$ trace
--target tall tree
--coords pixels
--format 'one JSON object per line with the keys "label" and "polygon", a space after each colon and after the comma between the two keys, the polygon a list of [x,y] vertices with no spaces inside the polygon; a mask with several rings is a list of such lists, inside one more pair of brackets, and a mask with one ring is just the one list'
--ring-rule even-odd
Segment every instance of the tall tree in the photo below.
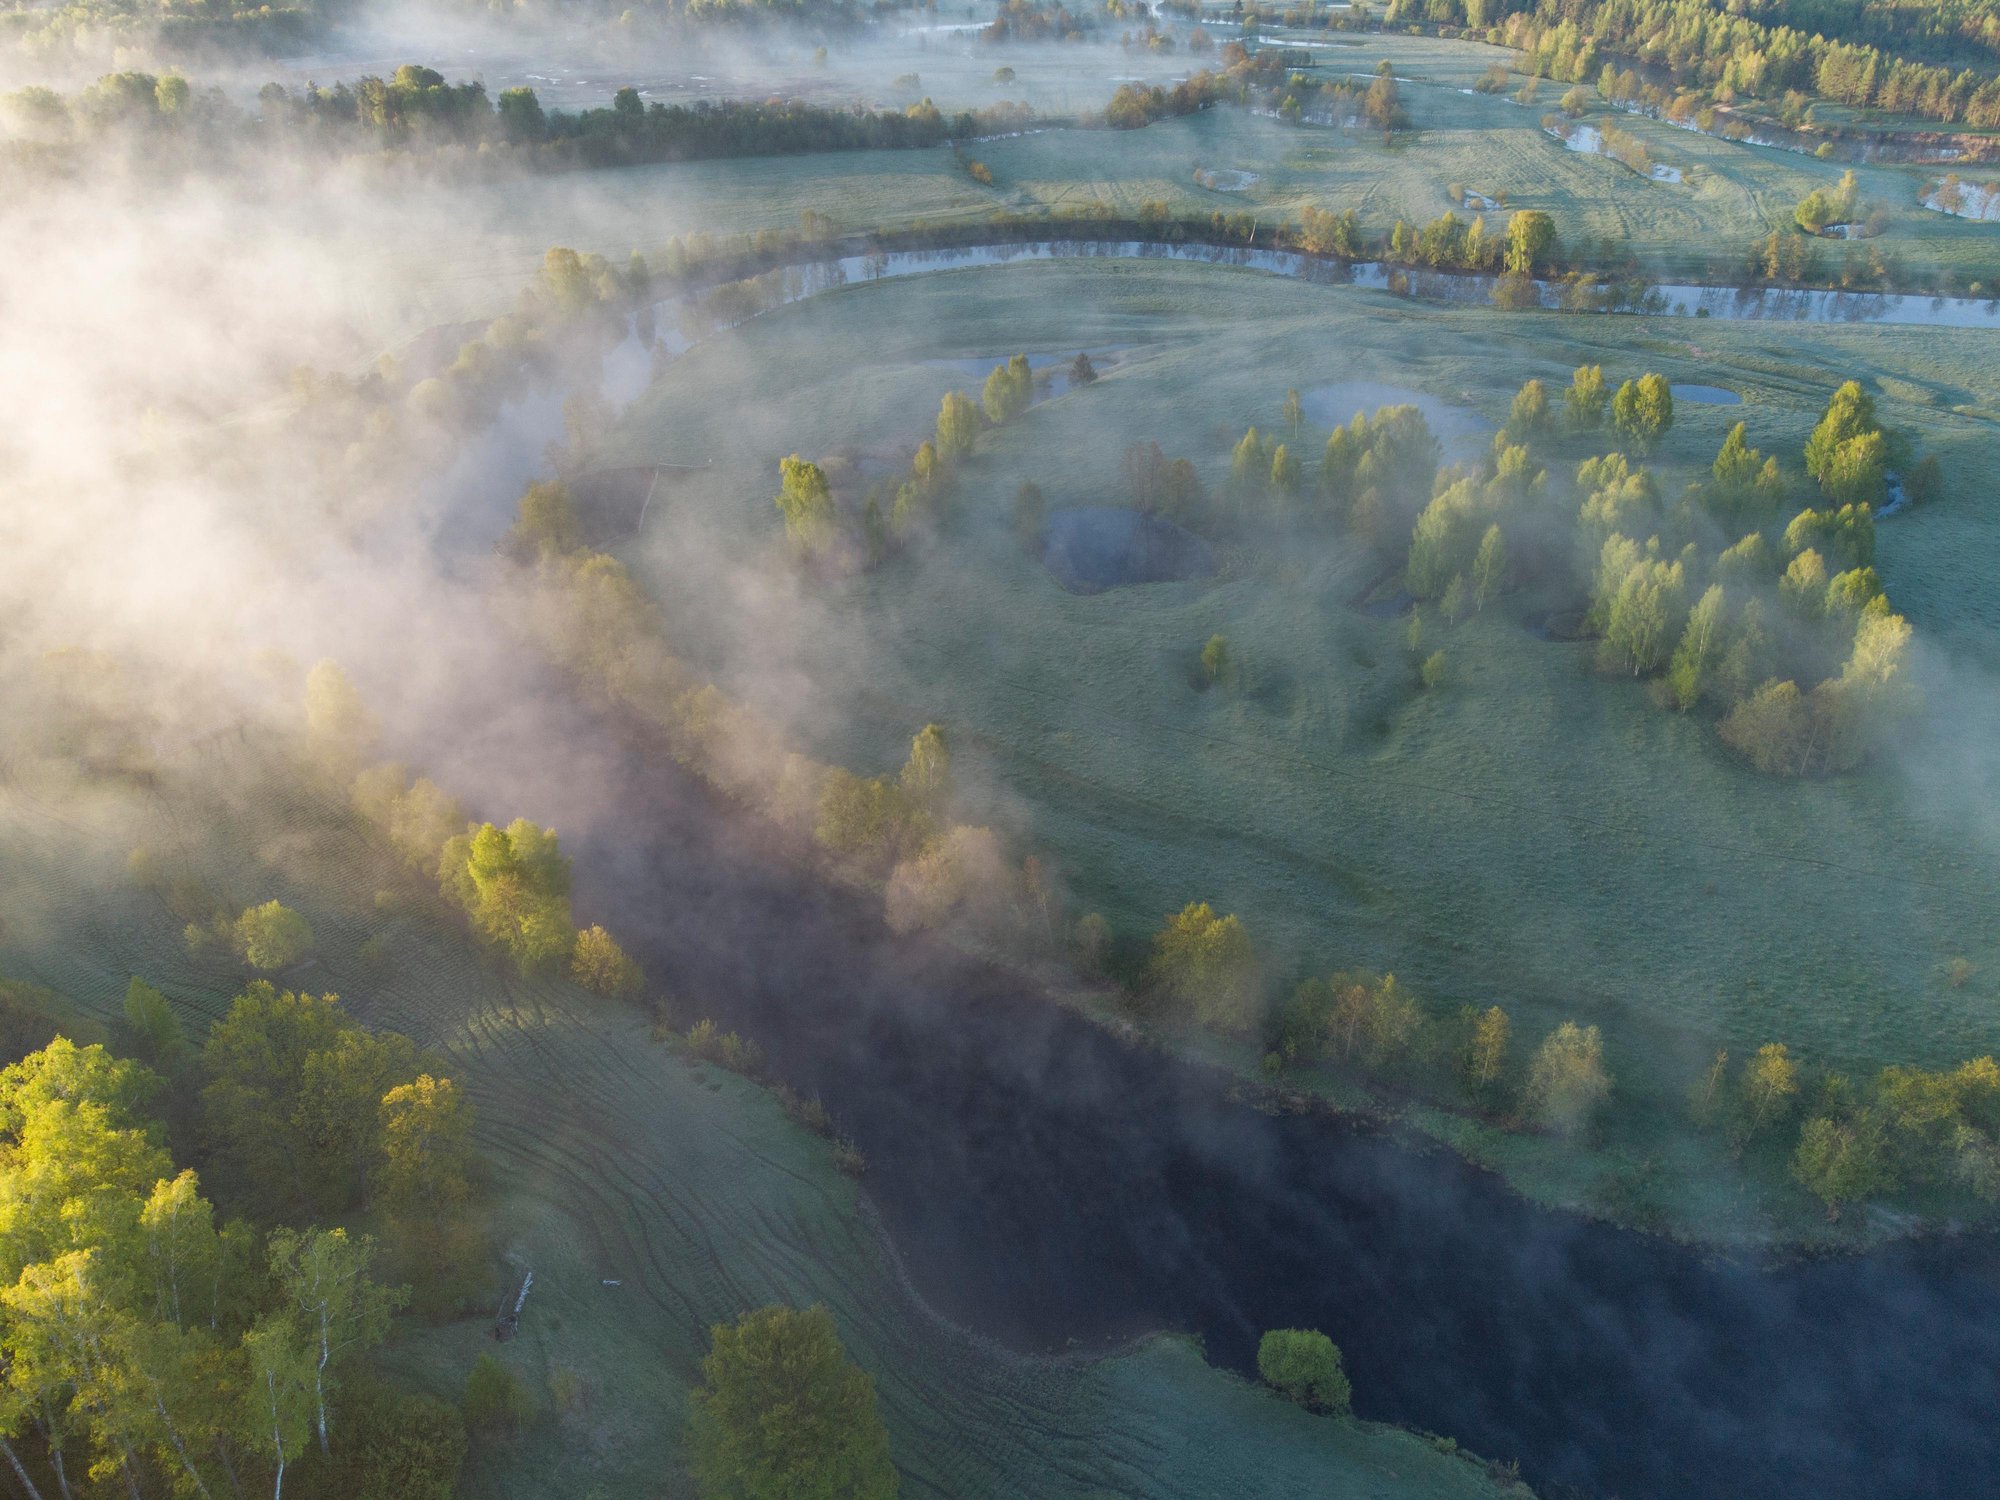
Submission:
{"label": "tall tree", "polygon": [[406,1291],[378,1285],[368,1274],[374,1248],[371,1238],[351,1239],[343,1228],[296,1231],[281,1228],[272,1234],[269,1244],[272,1276],[288,1301],[310,1351],[312,1423],[322,1455],[328,1451],[333,1404],[337,1395],[341,1359],[378,1344],[386,1334],[390,1315],[406,1299]]}

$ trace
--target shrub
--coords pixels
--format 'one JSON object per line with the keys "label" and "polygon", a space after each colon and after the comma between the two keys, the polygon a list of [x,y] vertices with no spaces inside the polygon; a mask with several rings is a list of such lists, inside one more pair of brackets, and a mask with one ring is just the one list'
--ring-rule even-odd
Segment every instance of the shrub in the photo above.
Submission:
{"label": "shrub", "polygon": [[237,951],[253,968],[266,971],[282,969],[298,961],[311,951],[315,940],[312,928],[302,915],[274,900],[244,911],[233,926],[233,937]]}
{"label": "shrub", "polygon": [[524,1383],[512,1367],[493,1354],[487,1352],[476,1362],[466,1380],[463,1403],[466,1425],[475,1431],[512,1433],[525,1425],[533,1417],[533,1401]]}
{"label": "shrub", "polygon": [[1260,1341],[1256,1365],[1263,1381],[1298,1404],[1337,1415],[1347,1415],[1351,1405],[1351,1384],[1343,1369],[1341,1352],[1326,1334],[1310,1330],[1287,1329],[1267,1331]]}
{"label": "shrub", "polygon": [[644,985],[644,976],[642,967],[629,957],[602,926],[594,925],[577,933],[572,957],[571,976],[577,984],[598,994],[610,997],[625,996],[636,992]]}

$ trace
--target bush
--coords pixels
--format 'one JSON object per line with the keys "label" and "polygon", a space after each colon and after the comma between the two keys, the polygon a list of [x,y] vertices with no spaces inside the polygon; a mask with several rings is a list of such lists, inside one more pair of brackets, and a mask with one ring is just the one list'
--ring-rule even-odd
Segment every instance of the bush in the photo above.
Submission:
{"label": "bush", "polygon": [[1287,1329],[1267,1331],[1260,1340],[1257,1361],[1260,1377],[1281,1394],[1302,1405],[1337,1415],[1347,1415],[1351,1405],[1351,1384],[1343,1369],[1340,1350],[1325,1333],[1310,1330]]}
{"label": "bush", "polygon": [[1426,690],[1438,687],[1445,681],[1448,671],[1448,662],[1446,652],[1438,651],[1427,657],[1420,667],[1420,677],[1422,685]]}
{"label": "bush", "polygon": [[533,1401],[527,1389],[514,1368],[489,1352],[482,1355],[473,1367],[466,1380],[463,1404],[466,1425],[475,1431],[510,1433],[527,1424],[533,1415]]}
{"label": "bush", "polygon": [[644,976],[642,967],[629,957],[601,925],[594,925],[577,933],[571,966],[571,976],[577,984],[598,994],[609,997],[621,997],[635,993],[643,986]]}
{"label": "bush", "polygon": [[311,951],[315,941],[312,928],[302,915],[273,900],[244,911],[233,926],[233,937],[237,951],[253,968],[266,971],[282,969],[298,961]]}
{"label": "bush", "polygon": [[334,1481],[325,1491],[352,1500],[450,1500],[456,1493],[467,1446],[465,1424],[458,1411],[444,1401],[365,1380],[349,1382],[343,1390],[339,1424],[334,1430]]}

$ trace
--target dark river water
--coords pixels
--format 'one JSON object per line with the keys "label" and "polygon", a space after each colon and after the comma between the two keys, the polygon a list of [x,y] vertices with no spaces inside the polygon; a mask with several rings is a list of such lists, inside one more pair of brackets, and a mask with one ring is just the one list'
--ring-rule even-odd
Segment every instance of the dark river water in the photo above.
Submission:
{"label": "dark river water", "polygon": [[1538,1489],[1627,1497],[1979,1496],[2000,1494],[2000,1250],[1988,1238],[1760,1272],[1529,1205],[1446,1152],[1421,1154],[1341,1120],[1268,1116],[1225,1099],[1220,1078],[1132,1046],[1035,997],[1015,980],[935,944],[892,938],[869,904],[801,874],[667,766],[629,767],[622,828],[577,841],[578,913],[611,924],[685,1003],[763,1044],[775,1075],[822,1097],[871,1163],[865,1180],[921,1292],[949,1317],[1019,1348],[1050,1349],[1166,1328],[1201,1334],[1212,1360],[1247,1371],[1261,1330],[1296,1325],[1324,1329],[1345,1351],[1360,1415],[1440,1431],[1487,1457],[1516,1459]]}

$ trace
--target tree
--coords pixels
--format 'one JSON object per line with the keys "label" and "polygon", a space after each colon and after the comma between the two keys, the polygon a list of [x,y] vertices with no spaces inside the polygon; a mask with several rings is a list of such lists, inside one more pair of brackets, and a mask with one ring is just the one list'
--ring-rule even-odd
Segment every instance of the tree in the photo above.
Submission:
{"label": "tree", "polygon": [[1566,415],[1570,425],[1578,431],[1594,430],[1602,426],[1607,404],[1608,394],[1600,365],[1577,366],[1565,396]]}
{"label": "tree", "polygon": [[1208,903],[1191,903],[1179,913],[1169,916],[1156,936],[1149,975],[1156,987],[1201,1024],[1223,1031],[1241,1031],[1254,1022],[1261,997],[1261,978],[1250,941],[1237,916],[1218,917]]}
{"label": "tree", "polygon": [[1779,1115],[1798,1092],[1797,1065],[1789,1057],[1786,1046],[1780,1042],[1763,1045],[1745,1070],[1743,1089],[1750,1133],[1754,1134]]}
{"label": "tree", "polygon": [[1539,210],[1523,210],[1513,214],[1509,221],[1504,265],[1509,274],[1531,276],[1554,256],[1557,240],[1554,223],[1548,214]]}
{"label": "tree", "polygon": [[269,1241],[271,1274],[288,1302],[310,1352],[312,1421],[322,1455],[328,1451],[333,1403],[339,1389],[340,1360],[378,1344],[386,1334],[391,1313],[406,1299],[406,1291],[377,1285],[367,1274],[374,1242],[367,1237],[352,1241],[344,1229],[274,1230]]}
{"label": "tree", "polygon": [[249,1363],[249,1377],[243,1392],[245,1434],[250,1445],[274,1466],[273,1500],[282,1500],[286,1468],[304,1450],[314,1410],[313,1350],[297,1323],[285,1314],[266,1315],[242,1340]]}
{"label": "tree", "polygon": [[1670,644],[1681,627],[1681,613],[1684,608],[1684,573],[1680,561],[1669,564],[1656,559],[1640,561],[1628,571],[1609,603],[1602,654],[1610,662],[1628,666],[1633,676],[1655,671],[1665,662]]}
{"label": "tree", "polygon": [[1507,550],[1499,525],[1491,524],[1483,535],[1473,563],[1472,584],[1475,607],[1480,610],[1499,596],[1505,582],[1508,566]]}
{"label": "tree", "polygon": [[1231,670],[1231,659],[1227,638],[1219,633],[1211,636],[1200,653],[1200,660],[1203,682],[1208,685],[1214,685],[1223,681]]}
{"label": "tree", "polygon": [[629,957],[602,926],[594,925],[577,933],[571,961],[571,976],[574,982],[595,993],[608,997],[628,996],[637,993],[644,986],[644,971],[638,963]]}
{"label": "tree", "polygon": [[1518,442],[1546,432],[1551,424],[1551,415],[1545,383],[1538,379],[1532,379],[1523,385],[1513,399],[1506,431],[1510,439]]}
{"label": "tree", "polygon": [[1473,1087],[1483,1092],[1492,1089],[1502,1076],[1511,1042],[1511,1023],[1503,1009],[1495,1005],[1475,1016],[1466,1061],[1466,1077]]}
{"label": "tree", "polygon": [[1791,1167],[1793,1177],[1825,1204],[1829,1220],[1837,1220],[1841,1206],[1889,1189],[1895,1183],[1886,1163],[1881,1119],[1865,1109],[1849,1122],[1818,1116],[1804,1125]]}
{"label": "tree", "polygon": [[1446,652],[1439,650],[1426,657],[1419,667],[1419,680],[1424,689],[1431,690],[1443,685],[1449,673],[1449,660]]}
{"label": "tree", "polygon": [[456,1406],[444,1401],[357,1378],[351,1380],[343,1401],[343,1434],[334,1447],[339,1462],[337,1492],[350,1500],[451,1500],[456,1494],[467,1445],[464,1420]]}
{"label": "tree", "polygon": [[130,980],[123,1006],[125,1027],[144,1060],[157,1066],[172,1066],[186,1051],[186,1042],[179,1018],[166,996],[135,976]]}
{"label": "tree", "polygon": [[546,128],[546,120],[535,91],[528,87],[517,87],[502,90],[497,99],[497,111],[503,135],[511,144],[536,143],[542,139]]}
{"label": "tree", "polygon": [[1346,1415],[1351,1406],[1351,1384],[1343,1369],[1341,1352],[1328,1336],[1315,1330],[1284,1329],[1267,1331],[1260,1340],[1257,1358],[1259,1376],[1268,1384],[1295,1402],[1335,1415]]}
{"label": "tree", "polygon": [[830,1313],[818,1304],[801,1312],[779,1306],[764,1307],[711,1330],[711,1350],[702,1363],[704,1384],[690,1396],[689,1442],[690,1462],[702,1500],[892,1500],[899,1487],[869,1376],[846,1358]]}
{"label": "tree", "polygon": [[820,466],[793,454],[781,460],[781,491],[774,502],[784,518],[787,537],[803,556],[819,556],[830,546],[835,535],[836,517],[830,483]]}
{"label": "tree", "polygon": [[954,463],[969,454],[980,430],[980,412],[969,396],[955,390],[943,398],[936,426],[935,448],[940,461],[947,464]]}
{"label": "tree", "polygon": [[1087,352],[1079,352],[1070,369],[1069,376],[1070,383],[1074,386],[1084,386],[1095,382],[1099,377]]}
{"label": "tree", "polygon": [[1811,729],[1810,711],[1794,681],[1767,681],[1740,702],[1724,718],[1717,729],[1722,740],[1757,769],[1766,773],[1799,774],[1804,768],[1804,756]]}
{"label": "tree", "polygon": [[1564,1135],[1573,1135],[1584,1129],[1610,1092],[1611,1080],[1603,1065],[1601,1037],[1597,1026],[1581,1027],[1566,1020],[1542,1042],[1531,1063],[1525,1098],[1533,1115],[1547,1128]]}
{"label": "tree", "polygon": [[981,403],[986,417],[995,426],[1003,425],[1027,410],[1033,399],[1033,377],[1026,355],[1015,355],[1006,365],[995,368],[989,375],[982,392]]}
{"label": "tree", "polygon": [[1259,488],[1268,478],[1270,470],[1270,459],[1264,440],[1253,425],[1248,429],[1232,451],[1231,470],[1231,485],[1241,497]]}
{"label": "tree", "polygon": [[564,558],[581,549],[584,540],[568,485],[558,479],[530,484],[524,491],[517,505],[517,518],[502,544],[503,552],[521,562],[536,562]]}
{"label": "tree", "polygon": [[315,942],[311,926],[301,914],[273,900],[243,911],[234,925],[233,933],[236,950],[252,968],[268,971],[283,969],[297,962],[310,952]]}
{"label": "tree", "polygon": [[1279,443],[1273,451],[1269,477],[1270,486],[1274,494],[1282,498],[1288,498],[1296,493],[1300,480],[1300,465],[1287,444]]}
{"label": "tree", "polygon": [[1642,453],[1650,451],[1671,428],[1674,420],[1673,400],[1669,384],[1663,376],[1653,373],[1642,376],[1637,382],[1627,380],[1619,389],[1612,404],[1614,430],[1627,445]]}
{"label": "tree", "polygon": [[428,1224],[437,1231],[447,1230],[470,1197],[472,1107],[454,1081],[426,1073],[383,1094],[380,1105],[383,1163],[378,1180],[382,1200],[392,1215]]}
{"label": "tree", "polygon": [[480,937],[509,953],[523,974],[549,968],[574,952],[575,930],[569,901],[570,869],[554,831],[518,818],[504,831],[487,822],[449,840],[440,856],[439,875],[442,892],[466,911]]}
{"label": "tree", "polygon": [[1295,442],[1299,437],[1303,414],[1300,393],[1296,388],[1291,388],[1286,391],[1281,413],[1282,419]]}
{"label": "tree", "polygon": [[1722,633],[1726,611],[1726,599],[1721,585],[1711,585],[1690,613],[1667,671],[1668,691],[1676,707],[1685,712],[1699,700],[1722,649]]}
{"label": "tree", "polygon": [[1842,445],[1854,439],[1880,430],[1873,397],[1865,393],[1858,382],[1848,381],[1841,385],[1830,399],[1827,410],[1808,438],[1804,451],[1805,468],[1812,478],[1823,482],[1835,455]]}
{"label": "tree", "polygon": [[930,723],[923,726],[913,738],[909,755],[899,777],[899,787],[918,807],[935,810],[949,802],[952,790],[951,753],[946,734],[941,725]]}

